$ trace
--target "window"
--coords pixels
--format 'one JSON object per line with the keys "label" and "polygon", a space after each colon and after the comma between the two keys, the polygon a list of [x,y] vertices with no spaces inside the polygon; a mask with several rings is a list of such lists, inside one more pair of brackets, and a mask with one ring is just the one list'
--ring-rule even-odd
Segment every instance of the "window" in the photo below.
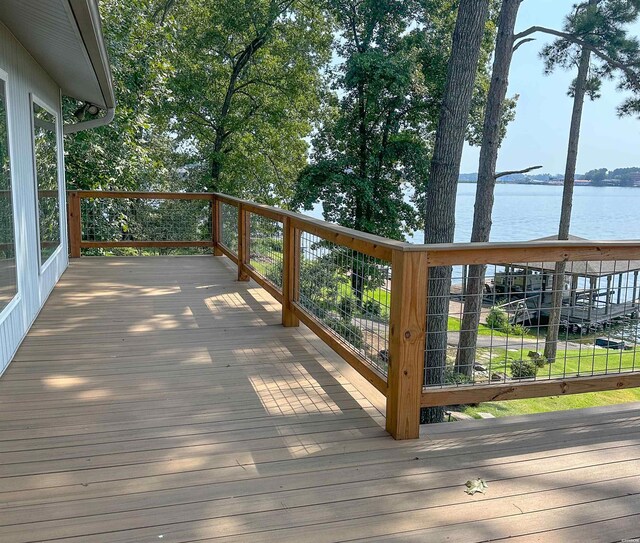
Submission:
{"label": "window", "polygon": [[57,130],[57,119],[53,114],[34,101],[33,106],[34,140],[35,172],[36,172],[38,219],[40,250],[40,262],[42,266],[61,244],[61,236],[58,165]]}
{"label": "window", "polygon": [[17,294],[17,283],[16,260],[15,240],[10,163],[6,87],[6,82],[0,78],[0,313]]}

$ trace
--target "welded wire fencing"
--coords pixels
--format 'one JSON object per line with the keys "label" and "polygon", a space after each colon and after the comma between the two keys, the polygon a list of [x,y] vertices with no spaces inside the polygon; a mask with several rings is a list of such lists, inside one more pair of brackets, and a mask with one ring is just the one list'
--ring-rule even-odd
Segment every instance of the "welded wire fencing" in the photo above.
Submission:
{"label": "welded wire fencing", "polygon": [[[92,251],[108,249],[112,252],[145,255],[158,253],[169,254],[178,250],[183,253],[188,246],[190,253],[210,252],[212,243],[212,215],[210,198],[196,199],[163,198],[161,194],[156,197],[133,197],[109,196],[84,197],[80,198],[81,243],[85,244],[85,251]],[[133,249],[125,252],[125,246]]]}
{"label": "welded wire fencing", "polygon": [[232,253],[236,255],[238,254],[238,220],[239,208],[233,205],[223,202],[219,203],[220,215],[220,238],[219,242]]}
{"label": "welded wire fencing", "polygon": [[283,283],[283,256],[284,246],[282,222],[253,213],[250,214],[250,233],[249,264],[254,271],[278,289],[282,289]]}
{"label": "welded wire fencing", "polygon": [[357,352],[372,366],[384,375],[387,371],[389,351],[388,347],[391,285],[391,267],[389,263],[323,239],[307,232],[301,232],[300,244],[299,305],[333,331],[338,339]]}
{"label": "welded wire fencing", "polygon": [[552,261],[545,262],[509,262],[443,267],[431,270],[428,291],[429,300],[427,318],[425,386],[430,387],[501,384],[628,373],[638,371],[640,364],[640,260],[594,260]]}

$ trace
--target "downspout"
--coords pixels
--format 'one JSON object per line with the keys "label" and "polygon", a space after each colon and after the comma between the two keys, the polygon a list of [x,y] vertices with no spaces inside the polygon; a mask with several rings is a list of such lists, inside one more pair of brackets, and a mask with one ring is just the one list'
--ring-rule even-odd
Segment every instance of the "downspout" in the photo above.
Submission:
{"label": "downspout", "polygon": [[72,124],[67,124],[63,126],[63,135],[73,134],[81,131],[100,127],[109,124],[114,119],[115,111],[115,107],[107,108],[104,116],[99,118]]}

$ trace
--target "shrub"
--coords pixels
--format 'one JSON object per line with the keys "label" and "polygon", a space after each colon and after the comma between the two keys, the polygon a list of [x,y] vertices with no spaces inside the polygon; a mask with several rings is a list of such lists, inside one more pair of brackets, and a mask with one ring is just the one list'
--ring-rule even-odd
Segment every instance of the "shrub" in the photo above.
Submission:
{"label": "shrub", "polygon": [[353,316],[355,309],[355,304],[353,298],[344,297],[340,299],[338,306],[340,317],[343,321],[350,322]]}
{"label": "shrub", "polygon": [[511,373],[513,378],[519,379],[532,378],[536,376],[538,368],[538,366],[535,360],[515,360],[511,362]]}
{"label": "shrub", "polygon": [[331,318],[327,318],[323,320],[329,327],[343,338],[356,349],[360,349],[363,345],[364,341],[361,329],[357,326],[345,321]]}
{"label": "shrub", "polygon": [[282,286],[283,270],[283,264],[281,260],[276,260],[274,263],[266,268],[265,277],[273,284],[280,287]]}
{"label": "shrub", "polygon": [[510,325],[508,330],[504,330],[505,332],[509,332],[511,334],[519,336],[523,336],[528,333],[528,329],[520,324],[515,324],[517,325]]}
{"label": "shrub", "polygon": [[472,379],[468,376],[462,373],[456,372],[454,368],[450,366],[445,367],[444,380],[445,384],[453,384],[455,385],[472,383]]}
{"label": "shrub", "polygon": [[529,351],[528,355],[529,359],[535,363],[538,368],[542,368],[545,367],[546,363],[545,359],[541,355],[541,354],[535,351]]}
{"label": "shrub", "polygon": [[520,324],[510,324],[509,320],[509,316],[505,310],[497,306],[491,308],[486,320],[487,324],[491,329],[518,336],[523,336],[528,333],[528,329]]}
{"label": "shrub", "polygon": [[502,309],[494,305],[490,310],[486,320],[487,325],[491,328],[502,331],[508,331],[510,327],[509,318],[507,313]]}
{"label": "shrub", "polygon": [[374,300],[367,300],[364,304],[364,312],[370,315],[378,317],[381,316],[381,305],[378,301]]}

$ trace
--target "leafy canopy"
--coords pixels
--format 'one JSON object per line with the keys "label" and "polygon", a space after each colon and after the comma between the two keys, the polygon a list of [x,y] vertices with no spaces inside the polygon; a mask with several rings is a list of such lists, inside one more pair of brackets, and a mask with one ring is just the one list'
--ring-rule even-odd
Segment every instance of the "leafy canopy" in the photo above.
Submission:
{"label": "leafy canopy", "polygon": [[264,202],[277,203],[289,197],[293,180],[306,163],[307,143],[304,139],[310,134],[319,106],[319,94],[322,83],[320,70],[329,59],[330,29],[324,22],[322,9],[315,3],[307,3],[297,0],[220,0],[212,1],[188,0],[174,5],[170,13],[173,23],[173,47],[168,56],[173,71],[169,82],[168,115],[183,152],[207,166],[200,179],[200,189],[215,189],[232,194],[251,196]]}
{"label": "leafy canopy", "polygon": [[[368,232],[399,239],[422,226],[422,212],[431,152],[445,81],[451,38],[455,22],[455,3],[450,0],[410,0],[403,2],[388,0],[328,0],[336,25],[334,66],[329,75],[332,91],[325,99],[323,123],[314,136],[310,164],[299,175],[293,205],[310,209],[317,201],[322,201],[325,219]],[[476,89],[475,107],[469,123],[468,140],[477,142],[488,85],[488,67],[494,29],[492,22],[488,29]]]}
{"label": "leafy canopy", "polygon": [[[600,0],[594,4],[583,2],[574,5],[571,13],[566,17],[563,27],[564,32],[577,39],[558,38],[542,49],[541,56],[545,63],[545,73],[552,73],[557,67],[571,69],[577,67],[583,46],[587,47],[592,52],[587,85],[587,95],[591,100],[599,99],[602,81],[615,79],[619,90],[635,93],[625,98],[618,108],[619,116],[640,114],[640,99],[637,95],[640,91],[640,41],[634,36],[629,35],[627,27],[638,19],[640,12],[640,0]],[[575,85],[575,79],[569,88],[568,95],[573,96]]]}

